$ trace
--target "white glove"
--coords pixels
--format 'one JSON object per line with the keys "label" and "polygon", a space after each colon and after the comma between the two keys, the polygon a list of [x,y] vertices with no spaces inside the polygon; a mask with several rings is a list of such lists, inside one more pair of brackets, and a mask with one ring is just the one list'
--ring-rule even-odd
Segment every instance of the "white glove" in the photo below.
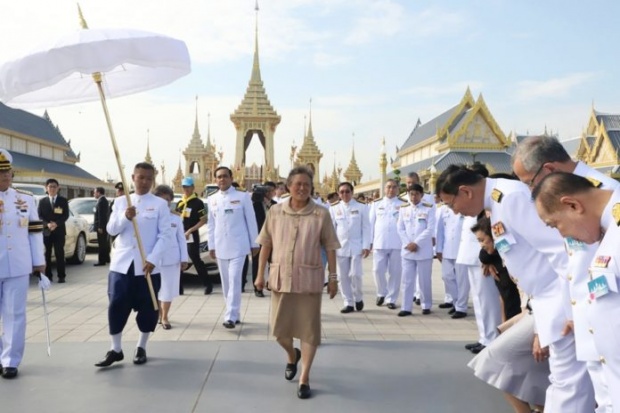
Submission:
{"label": "white glove", "polygon": [[41,289],[47,291],[50,289],[51,283],[51,282],[48,277],[47,278],[44,274],[40,274],[40,279],[38,285]]}

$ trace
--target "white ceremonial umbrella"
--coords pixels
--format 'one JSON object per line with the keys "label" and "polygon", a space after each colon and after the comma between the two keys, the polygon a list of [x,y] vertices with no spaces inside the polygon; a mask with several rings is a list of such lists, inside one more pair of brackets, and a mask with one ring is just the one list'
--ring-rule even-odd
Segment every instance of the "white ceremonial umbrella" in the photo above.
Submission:
{"label": "white ceremonial umbrella", "polygon": [[[56,106],[96,100],[101,101],[123,186],[128,188],[105,97],[118,97],[166,85],[189,73],[191,69],[189,54],[184,42],[164,35],[129,29],[89,29],[78,4],[78,11],[82,29],[61,38],[18,59],[3,64],[0,68],[0,101],[13,107],[28,108]],[[146,259],[136,220],[132,220],[143,263]],[[157,311],[158,306],[149,273],[146,276],[154,307]],[[131,206],[130,195],[126,192],[127,203]]]}

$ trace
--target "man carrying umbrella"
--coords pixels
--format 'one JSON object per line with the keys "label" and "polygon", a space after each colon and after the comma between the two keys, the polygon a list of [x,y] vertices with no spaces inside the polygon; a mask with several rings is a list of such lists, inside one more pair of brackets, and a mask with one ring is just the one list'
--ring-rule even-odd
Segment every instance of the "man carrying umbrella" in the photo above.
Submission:
{"label": "man carrying umbrella", "polygon": [[[0,344],[0,369],[2,377],[6,379],[15,378],[23,355],[25,344],[27,290],[29,283],[29,274],[33,272],[45,272],[44,248],[42,235],[43,224],[38,215],[33,196],[28,193],[21,192],[11,187],[13,174],[12,167],[12,157],[7,150],[0,148],[0,316],[3,326],[3,332]],[[42,274],[41,286],[49,287],[49,280]]]}
{"label": "man carrying umbrella", "polygon": [[[105,367],[124,359],[121,346],[122,332],[133,308],[137,313],[136,320],[140,333],[133,361],[135,365],[147,363],[146,344],[150,333],[154,331],[159,317],[158,310],[153,308],[145,274],[150,274],[155,294],[158,293],[161,283],[159,271],[156,266],[160,263],[167,244],[167,237],[172,237],[168,205],[164,200],[150,193],[154,179],[154,167],[147,163],[138,163],[135,167],[132,175],[135,191],[130,197],[132,206],[128,207],[126,197],[117,198],[107,226],[108,233],[117,236],[110,266],[108,285],[109,304],[108,311],[109,329],[112,343],[110,351],[94,366]],[[143,262],[131,220],[136,220],[146,258]]]}

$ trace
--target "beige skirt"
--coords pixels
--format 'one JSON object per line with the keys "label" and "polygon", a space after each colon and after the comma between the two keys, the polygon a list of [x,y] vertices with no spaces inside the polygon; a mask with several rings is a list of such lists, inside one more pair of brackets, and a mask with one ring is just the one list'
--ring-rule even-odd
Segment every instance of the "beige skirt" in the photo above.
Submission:
{"label": "beige skirt", "polygon": [[297,338],[304,342],[317,346],[321,343],[321,305],[322,293],[282,293],[271,291],[271,309],[270,322],[272,335],[277,338]]}

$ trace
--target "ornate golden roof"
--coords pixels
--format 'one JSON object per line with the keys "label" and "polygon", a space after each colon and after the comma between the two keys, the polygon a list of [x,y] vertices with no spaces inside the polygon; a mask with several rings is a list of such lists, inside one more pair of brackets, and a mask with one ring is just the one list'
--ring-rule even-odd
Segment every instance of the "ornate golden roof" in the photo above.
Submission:
{"label": "ornate golden roof", "polygon": [[299,163],[306,163],[309,161],[316,162],[318,163],[323,156],[316,143],[313,133],[312,126],[312,121],[311,112],[310,110],[309,123],[308,129],[304,139],[302,146],[297,154],[297,158]]}
{"label": "ornate golden roof", "polygon": [[360,182],[363,175],[357,164],[355,156],[354,147],[353,145],[351,159],[349,164],[343,175],[347,181],[351,182],[356,184]]}

